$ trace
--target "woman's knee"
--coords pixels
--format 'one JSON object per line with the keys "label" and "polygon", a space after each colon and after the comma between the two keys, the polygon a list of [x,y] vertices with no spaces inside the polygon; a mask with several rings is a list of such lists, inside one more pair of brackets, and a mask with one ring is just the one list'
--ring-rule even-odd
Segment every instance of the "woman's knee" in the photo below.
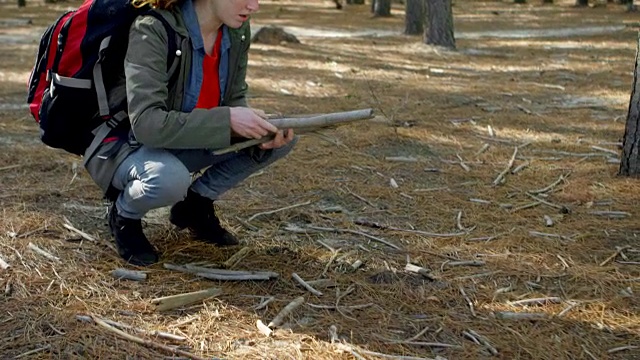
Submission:
{"label": "woman's knee", "polygon": [[140,175],[140,179],[144,184],[146,195],[150,198],[154,198],[159,204],[166,205],[170,205],[182,200],[186,196],[188,189],[191,184],[191,174],[182,162],[170,153],[166,152],[161,157],[147,160],[144,167],[144,173]]}

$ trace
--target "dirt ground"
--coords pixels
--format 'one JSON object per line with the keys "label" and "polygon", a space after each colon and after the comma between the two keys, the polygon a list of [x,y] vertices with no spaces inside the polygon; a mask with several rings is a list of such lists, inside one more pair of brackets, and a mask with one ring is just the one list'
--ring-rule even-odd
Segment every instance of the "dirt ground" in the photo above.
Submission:
{"label": "dirt ground", "polygon": [[[147,216],[144,230],[162,253],[162,263],[140,270],[124,264],[114,252],[104,219],[106,204],[76,157],[41,145],[36,125],[25,106],[26,83],[41,30],[75,1],[46,6],[28,0],[29,6],[18,11],[13,2],[0,2],[0,257],[11,267],[0,270],[0,358],[57,359],[172,359],[170,349],[180,349],[204,358],[259,359],[445,358],[450,359],[640,359],[640,281],[637,210],[640,199],[640,180],[618,177],[619,151],[630,93],[640,14],[627,14],[621,5],[575,9],[570,3],[514,5],[506,2],[458,0],[453,7],[458,50],[452,51],[425,46],[419,37],[403,36],[403,8],[395,4],[392,18],[372,18],[367,6],[349,6],[338,12],[329,1],[262,1],[253,26],[277,24],[300,36],[301,44],[252,45],[248,78],[252,106],[274,113],[305,114],[374,108],[377,118],[324,132],[324,137],[304,136],[287,159],[257,174],[224,196],[218,204],[224,223],[241,237],[243,246],[222,249],[190,241],[185,233],[172,229],[162,209]],[[252,251],[232,269],[274,271],[280,278],[267,281],[222,282],[164,269],[163,264],[198,263],[217,268],[244,246]],[[148,331],[161,331],[183,337],[174,341],[126,329],[126,333],[169,348],[137,344],[102,327],[76,319],[78,315],[96,316]],[[150,299],[210,288],[221,288],[220,296],[167,312],[157,312]],[[257,331],[256,320],[268,323],[291,301],[302,295],[306,301],[269,338]],[[141,282],[114,279],[110,274],[116,267],[145,271],[149,277]],[[293,272],[308,281],[328,278],[332,283],[315,285],[322,295],[312,295],[292,279]],[[408,262],[431,271],[424,276],[404,270]],[[92,242],[65,227],[66,221],[91,236]],[[56,257],[50,259],[33,250],[32,244]],[[273,300],[260,310],[254,308],[271,296]],[[331,342],[331,325],[338,337]],[[493,182],[504,172],[504,182]]]}

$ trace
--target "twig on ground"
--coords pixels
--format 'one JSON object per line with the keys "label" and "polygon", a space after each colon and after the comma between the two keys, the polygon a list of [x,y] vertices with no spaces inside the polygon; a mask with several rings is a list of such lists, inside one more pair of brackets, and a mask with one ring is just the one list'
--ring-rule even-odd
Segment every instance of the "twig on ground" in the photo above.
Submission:
{"label": "twig on ground", "polygon": [[407,263],[405,267],[405,271],[411,272],[414,273],[419,274],[428,279],[434,281],[438,279],[435,276],[431,275],[429,270],[413,264],[409,263]]}
{"label": "twig on ground", "polygon": [[252,252],[252,249],[248,247],[244,247],[235,253],[228,259],[223,263],[223,266],[228,269],[232,268],[236,265]]}
{"label": "twig on ground", "polygon": [[463,332],[464,335],[471,338],[474,342],[478,343],[478,342],[485,346],[489,351],[492,355],[497,356],[498,352],[496,348],[491,345],[488,340],[474,331],[470,329],[466,330],[468,331]]}
{"label": "twig on ground", "polygon": [[258,231],[261,229],[249,223],[248,222],[238,216],[235,216],[236,220],[249,231]]}
{"label": "twig on ground", "polygon": [[497,176],[493,182],[493,185],[496,186],[502,183],[505,178],[506,174],[510,171],[514,164],[519,148],[515,146],[512,156],[509,161],[505,169]]}
{"label": "twig on ground", "polygon": [[543,297],[545,298],[540,298],[526,299],[509,302],[510,305],[515,306],[541,305],[544,305],[548,303],[561,303],[562,299],[558,297]]}
{"label": "twig on ground", "polygon": [[418,159],[414,157],[398,156],[389,156],[385,157],[386,162],[387,161],[396,162],[416,162],[420,161]]}
{"label": "twig on ground", "polygon": [[67,221],[67,223],[63,224],[63,227],[79,235],[83,238],[92,242],[97,242],[97,240],[92,236],[76,228]]}
{"label": "twig on ground", "polygon": [[556,186],[565,181],[569,174],[563,174],[555,181],[549,185],[543,188],[535,190],[532,190],[527,192],[528,194],[532,194],[534,195],[548,192],[554,189]]}
{"label": "twig on ground", "polygon": [[477,316],[475,311],[473,303],[467,295],[463,287],[461,286],[459,286],[459,290],[461,294],[467,303],[470,309],[470,311],[473,317],[475,317]]}
{"label": "twig on ground", "polygon": [[471,168],[467,165],[465,163],[461,156],[458,154],[457,153],[456,157],[460,160],[459,165],[467,172],[471,171]]}
{"label": "twig on ground", "polygon": [[51,348],[51,345],[46,345],[41,347],[40,347],[26,352],[18,355],[13,358],[14,359],[20,359],[43,351],[48,350]]}
{"label": "twig on ground", "polygon": [[640,346],[621,346],[623,347],[618,347],[607,350],[608,355],[609,354],[612,354],[617,352],[631,350],[640,349]]}
{"label": "twig on ground", "polygon": [[263,301],[259,304],[253,307],[252,309],[255,310],[260,310],[264,308],[269,304],[275,300],[275,297],[273,296],[269,296],[271,297],[268,297]]}
{"label": "twig on ground", "polygon": [[445,265],[453,267],[458,266],[477,266],[475,267],[487,265],[486,264],[486,262],[481,260],[471,260],[467,261],[448,261],[444,263],[443,264],[443,268]]}
{"label": "twig on ground", "polygon": [[163,263],[165,268],[171,270],[194,274],[206,278],[216,280],[236,281],[249,280],[268,280],[279,277],[279,274],[274,272],[246,271],[241,271],[222,269],[217,269],[202,267],[191,265],[180,266],[167,263]]}
{"label": "twig on ground", "polygon": [[306,289],[313,294],[317,296],[321,296],[324,294],[323,293],[315,289],[301,278],[298,274],[294,272],[292,275],[293,279],[295,280]]}
{"label": "twig on ground", "polygon": [[283,308],[273,319],[268,325],[269,328],[272,328],[280,326],[286,317],[289,315],[299,307],[305,302],[305,298],[301,296],[295,299]]}
{"label": "twig on ground", "polygon": [[498,319],[503,320],[540,320],[547,319],[548,315],[544,313],[528,313],[508,312],[503,311],[495,313],[495,317]]}
{"label": "twig on ground", "polygon": [[268,215],[283,211],[288,210],[299,207],[308,205],[312,203],[312,201],[310,200],[305,202],[296,204],[281,208],[269,211],[262,212],[255,214],[246,220],[248,221],[246,222],[250,222],[256,218],[263,215]]}
{"label": "twig on ground", "polygon": [[307,228],[314,230],[322,231],[348,233],[357,234],[384,244],[397,250],[401,250],[400,247],[384,239],[368,234],[364,232],[355,230],[347,229],[331,228],[315,226],[310,226],[310,224]]}
{"label": "twig on ground", "polygon": [[556,317],[562,317],[568,313],[570,311],[577,306],[581,304],[580,302],[573,302],[569,301],[569,306],[568,306],[559,313],[558,314]]}
{"label": "twig on ground", "polygon": [[525,162],[519,165],[511,171],[512,174],[516,174],[528,167],[530,164],[530,162],[529,161],[525,161]]}
{"label": "twig on ground", "polygon": [[370,201],[363,197],[355,193],[347,187],[345,187],[346,191],[353,196],[370,206],[374,208],[378,207]]}
{"label": "twig on ground", "polygon": [[399,360],[443,360],[445,359],[439,356],[434,359],[434,358],[415,357],[411,356],[392,355],[375,352],[362,349],[358,348],[353,345],[346,343],[333,343],[338,349],[349,353],[353,356],[358,360],[367,360],[358,353],[360,353],[372,356],[390,359]]}
{"label": "twig on ground", "polygon": [[483,146],[474,154],[477,156],[485,152],[489,149],[490,145],[488,143],[484,143]]}
{"label": "twig on ground", "polygon": [[334,250],[332,253],[332,255],[326,265],[321,275],[322,278],[326,273],[333,262],[337,257],[339,254],[339,250]]}
{"label": "twig on ground", "polygon": [[623,252],[623,251],[628,249],[632,247],[628,245],[627,245],[625,246],[624,246],[617,248],[616,252],[610,256],[601,263],[598,265],[603,266],[605,266],[606,265],[613,260]]}
{"label": "twig on ground", "polygon": [[534,201],[536,202],[529,203],[512,209],[511,212],[512,213],[522,210],[535,207],[540,205],[542,203],[538,201]]}
{"label": "twig on ground", "polygon": [[310,303],[306,303],[306,305],[312,308],[320,309],[333,310],[337,310],[338,308],[342,309],[351,310],[357,310],[362,309],[373,306],[375,304],[371,303],[356,305],[338,305],[340,306],[332,305],[322,305]]}
{"label": "twig on ground", "polygon": [[221,294],[223,290],[216,288],[210,288],[204,290],[174,295],[154,299],[150,300],[152,304],[157,304],[156,309],[158,311],[165,311],[188,305],[196,303]]}
{"label": "twig on ground", "polygon": [[534,231],[529,231],[529,235],[534,237],[553,238],[557,238],[568,241],[572,241],[573,240],[569,237],[562,235],[549,233],[545,233]]}
{"label": "twig on ground", "polygon": [[483,204],[487,204],[487,205],[492,203],[492,202],[487,200],[474,198],[470,198],[469,201],[476,203]]}
{"label": "twig on ground", "polygon": [[619,211],[592,211],[588,213],[590,214],[600,216],[604,216],[612,218],[623,218],[631,216],[631,214],[627,212]]}
{"label": "twig on ground", "polygon": [[616,156],[620,155],[620,152],[618,151],[613,150],[597,146],[593,145],[595,146],[591,146],[592,149],[608,153],[609,154],[616,155]]}
{"label": "twig on ground", "polygon": [[[104,319],[99,319],[110,326],[120,329],[124,329],[133,331],[142,334],[150,336],[155,336],[169,340],[181,342],[186,340],[185,337],[159,331],[148,331],[143,329],[137,328],[127,324],[121,323],[115,321]],[[93,316],[76,315],[76,319],[85,322],[92,322],[97,317]]]}
{"label": "twig on ground", "polygon": [[594,355],[587,349],[585,345],[582,344],[581,346],[583,350],[591,359],[592,360],[599,360],[599,358]]}
{"label": "twig on ground", "polygon": [[147,276],[145,272],[129,270],[121,268],[120,268],[113,270],[111,273],[112,277],[113,277],[118,280],[122,279],[126,279],[136,281],[142,281],[146,280]]}
{"label": "twig on ground", "polygon": [[531,197],[531,198],[540,203],[548,206],[554,208],[562,210],[565,212],[569,210],[568,207],[561,205],[555,204],[546,200],[543,199],[533,194],[527,193],[527,196]]}
{"label": "twig on ground", "polygon": [[418,234],[433,237],[455,237],[465,235],[469,232],[449,233],[435,233],[418,230],[406,229],[399,228],[382,224],[364,219],[358,219],[353,222],[358,225],[370,227],[384,230],[388,230],[404,232]]}
{"label": "twig on ground", "polygon": [[28,245],[28,248],[50,260],[54,261],[55,262],[59,262],[60,258],[57,257],[42,249],[38,247],[34,244],[30,242]]}
{"label": "twig on ground", "polygon": [[205,360],[205,359],[189,352],[182,350],[178,348],[174,348],[167,346],[163,344],[157,343],[134,336],[126,333],[108,324],[99,318],[92,316],[91,317],[96,324],[113,333],[114,333],[123,338],[145,346],[152,347],[166,351],[175,354],[177,354],[188,357],[195,360]]}

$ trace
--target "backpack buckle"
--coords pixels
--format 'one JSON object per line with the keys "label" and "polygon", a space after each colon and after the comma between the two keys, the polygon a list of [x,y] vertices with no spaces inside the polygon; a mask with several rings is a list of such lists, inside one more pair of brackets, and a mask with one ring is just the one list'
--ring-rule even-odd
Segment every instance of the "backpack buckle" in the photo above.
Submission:
{"label": "backpack buckle", "polygon": [[105,116],[102,116],[102,119],[105,121],[106,125],[112,129],[114,129],[118,126],[120,122],[116,119],[113,117],[109,115]]}

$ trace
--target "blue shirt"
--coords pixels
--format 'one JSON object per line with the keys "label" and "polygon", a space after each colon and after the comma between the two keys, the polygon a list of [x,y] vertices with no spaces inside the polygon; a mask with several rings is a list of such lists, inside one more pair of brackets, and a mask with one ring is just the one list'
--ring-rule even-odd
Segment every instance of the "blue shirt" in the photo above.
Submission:
{"label": "blue shirt", "polygon": [[[203,76],[202,65],[206,54],[197,16],[193,4],[192,0],[187,0],[182,3],[181,8],[189,36],[191,40],[192,50],[192,59],[191,70],[188,76],[187,84],[185,91],[182,111],[189,112],[193,110],[197,103],[203,80]],[[222,104],[228,79],[229,69],[229,52],[231,45],[229,31],[227,25],[222,25],[222,36],[220,52],[219,78],[220,92],[221,95],[220,104]]]}

